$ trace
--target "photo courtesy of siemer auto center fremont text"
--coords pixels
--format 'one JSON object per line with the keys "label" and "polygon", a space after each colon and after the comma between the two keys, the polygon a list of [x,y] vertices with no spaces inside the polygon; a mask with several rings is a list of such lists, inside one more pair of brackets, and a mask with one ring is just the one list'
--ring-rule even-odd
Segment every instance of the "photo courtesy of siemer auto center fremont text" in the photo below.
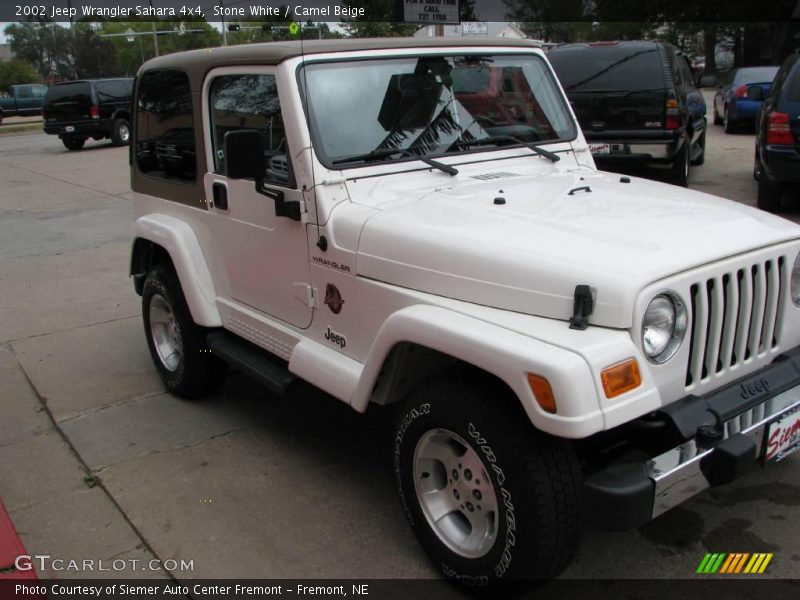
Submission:
{"label": "photo courtesy of siemer auto center fremont text", "polygon": [[11,0],[0,3],[0,600],[104,598],[227,600],[274,598],[632,600],[796,598],[800,585],[800,0],[678,2],[655,0]]}

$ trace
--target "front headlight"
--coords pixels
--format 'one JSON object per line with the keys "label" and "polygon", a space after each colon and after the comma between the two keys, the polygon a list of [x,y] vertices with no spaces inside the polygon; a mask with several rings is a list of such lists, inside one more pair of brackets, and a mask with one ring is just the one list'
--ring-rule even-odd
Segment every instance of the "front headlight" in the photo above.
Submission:
{"label": "front headlight", "polygon": [[792,270],[790,284],[791,297],[795,305],[800,306],[800,252],[795,259]]}
{"label": "front headlight", "polygon": [[651,361],[659,364],[667,361],[673,356],[681,344],[686,330],[687,316],[685,305],[676,294],[669,292],[664,292],[655,296],[650,302],[645,312],[642,325],[642,346],[646,356]]}

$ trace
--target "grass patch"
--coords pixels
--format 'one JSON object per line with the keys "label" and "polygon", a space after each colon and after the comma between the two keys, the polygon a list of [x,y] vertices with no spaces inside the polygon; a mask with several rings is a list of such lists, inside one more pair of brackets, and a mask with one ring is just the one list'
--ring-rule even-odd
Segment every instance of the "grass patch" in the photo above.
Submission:
{"label": "grass patch", "polygon": [[23,135],[37,132],[39,133],[43,133],[43,125],[40,123],[30,123],[26,123],[0,126],[0,137],[6,137],[18,135]]}

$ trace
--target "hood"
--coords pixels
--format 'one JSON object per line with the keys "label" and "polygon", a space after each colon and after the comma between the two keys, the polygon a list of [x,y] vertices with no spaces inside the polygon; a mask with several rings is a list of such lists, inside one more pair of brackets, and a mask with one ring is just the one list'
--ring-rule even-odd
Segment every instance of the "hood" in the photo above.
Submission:
{"label": "hood", "polygon": [[[572,316],[574,288],[585,283],[596,290],[593,323],[618,328],[631,327],[635,299],[645,286],[667,276],[737,254],[800,237],[800,226],[743,204],[675,186],[631,177],[628,184],[618,175],[588,170],[559,170],[527,176],[503,173],[503,178],[485,180],[480,174],[473,174],[463,171],[435,191],[406,182],[406,190],[395,190],[396,180],[383,190],[373,184],[366,190],[351,185],[351,198],[379,209],[365,223],[359,240],[356,268],[359,275],[404,287],[497,308],[564,320]],[[495,198],[503,198],[506,203],[495,203]]]}

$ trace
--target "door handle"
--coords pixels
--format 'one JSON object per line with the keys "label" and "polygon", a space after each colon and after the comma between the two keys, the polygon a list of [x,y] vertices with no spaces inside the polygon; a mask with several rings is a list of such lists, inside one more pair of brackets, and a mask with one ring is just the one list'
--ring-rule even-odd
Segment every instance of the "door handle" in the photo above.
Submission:
{"label": "door handle", "polygon": [[218,182],[214,182],[212,186],[213,201],[213,205],[218,209],[227,211],[228,209],[227,187],[224,183]]}

